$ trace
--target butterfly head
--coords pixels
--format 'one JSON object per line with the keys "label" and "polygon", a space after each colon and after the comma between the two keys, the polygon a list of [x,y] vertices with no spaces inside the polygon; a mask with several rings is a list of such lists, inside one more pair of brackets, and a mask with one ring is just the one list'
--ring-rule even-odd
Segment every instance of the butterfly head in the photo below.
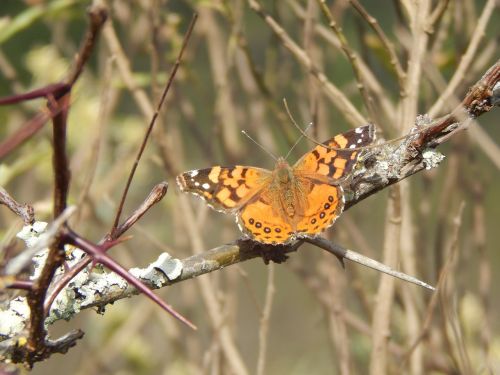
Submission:
{"label": "butterfly head", "polygon": [[293,178],[293,171],[292,169],[286,160],[282,157],[279,157],[276,163],[275,170],[275,177],[278,182],[282,184],[286,184],[290,182]]}

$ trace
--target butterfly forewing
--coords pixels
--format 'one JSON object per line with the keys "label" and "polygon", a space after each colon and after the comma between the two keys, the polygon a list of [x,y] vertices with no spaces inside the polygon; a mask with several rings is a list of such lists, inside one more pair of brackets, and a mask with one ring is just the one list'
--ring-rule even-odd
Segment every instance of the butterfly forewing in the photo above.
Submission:
{"label": "butterfly forewing", "polygon": [[318,145],[311,152],[307,153],[294,165],[294,169],[298,175],[306,175],[308,176],[317,175],[326,177],[331,183],[340,180],[348,175],[352,170],[361,151],[352,149],[363,147],[371,143],[374,138],[374,126],[370,124],[353,129],[341,134],[339,134],[323,143],[326,147]]}
{"label": "butterfly forewing", "polygon": [[215,166],[211,168],[188,171],[177,176],[177,183],[182,191],[194,194],[206,200],[208,204],[217,210],[224,212],[230,212],[240,208],[269,183],[271,172],[264,169],[242,166],[227,167]]}

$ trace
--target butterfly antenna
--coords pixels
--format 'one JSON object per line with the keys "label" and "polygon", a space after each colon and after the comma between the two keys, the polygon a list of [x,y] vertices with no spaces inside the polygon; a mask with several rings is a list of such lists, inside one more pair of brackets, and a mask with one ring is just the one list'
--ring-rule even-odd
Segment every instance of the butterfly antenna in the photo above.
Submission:
{"label": "butterfly antenna", "polygon": [[284,97],[283,101],[287,114],[289,117],[293,125],[298,129],[302,136],[314,143],[318,145],[322,145],[321,143],[317,141],[313,138],[306,134],[307,129],[312,125],[312,123],[307,127],[305,132],[300,126],[299,126],[293,117],[290,110],[288,106],[287,100]]}
{"label": "butterfly antenna", "polygon": [[301,135],[290,149],[285,157],[285,160],[287,160],[293,150],[306,134],[308,130],[312,127],[313,123],[311,123],[313,122],[309,123],[307,127],[303,131],[299,126],[299,128],[301,131]]}
{"label": "butterfly antenna", "polygon": [[254,139],[244,130],[241,131],[241,132],[254,143],[258,146],[268,154],[276,161],[279,159],[272,153],[272,152],[268,150]]}

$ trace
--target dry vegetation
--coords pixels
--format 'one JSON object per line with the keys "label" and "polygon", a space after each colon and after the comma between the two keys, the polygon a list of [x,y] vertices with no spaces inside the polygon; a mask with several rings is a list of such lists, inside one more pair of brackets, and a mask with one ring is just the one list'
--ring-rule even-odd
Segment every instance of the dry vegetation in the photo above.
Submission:
{"label": "dry vegetation", "polygon": [[[31,314],[12,335],[3,335],[10,322],[2,314],[0,350],[6,362],[35,363],[34,373],[45,374],[67,368],[78,374],[221,373],[458,374],[500,374],[500,338],[498,286],[499,276],[500,158],[498,116],[500,65],[498,58],[499,13],[494,0],[342,1],[301,0],[153,1],[94,1],[90,17],[86,11],[91,2],[71,0],[0,3],[0,97],[14,96],[9,105],[0,106],[0,163],[1,313],[14,311],[13,298],[25,297]],[[380,140],[413,134],[399,142],[367,150],[362,165],[345,185],[348,210],[320,241],[271,250],[242,240],[232,217],[213,212],[201,201],[178,192],[174,177],[184,170],[237,163],[272,168],[273,160],[240,134],[244,129],[272,153],[284,155],[299,136],[281,104],[284,97],[299,124],[315,123],[309,135],[320,141],[349,128],[369,122],[376,124]],[[182,275],[162,280],[158,295],[199,328],[195,332],[169,316],[129,284],[111,286],[111,269],[125,276],[127,268],[148,266],[164,251],[174,257],[166,266],[182,268]],[[38,279],[30,280],[32,253],[14,273],[11,265],[25,247],[14,235],[35,219],[50,222],[65,213],[44,246],[50,253]],[[436,293],[344,260],[344,268],[333,254],[319,250],[331,246],[332,241],[438,287]],[[80,253],[62,250],[67,243],[83,249],[99,264],[62,293],[72,293],[63,306],[54,293],[75,277]],[[149,124],[159,113],[122,208],[120,202]],[[109,277],[101,290],[93,284],[93,300],[84,305],[81,286],[89,287],[90,278]],[[313,146],[302,140],[290,161]],[[166,87],[170,88],[160,113],[155,110]],[[187,34],[195,12],[199,16],[188,41]],[[49,316],[50,339],[45,336],[44,320]],[[287,262],[273,264],[281,259],[277,252],[289,253]],[[436,147],[447,158],[439,165]],[[15,366],[4,364],[0,371],[15,371]],[[29,93],[43,99],[29,101]]]}

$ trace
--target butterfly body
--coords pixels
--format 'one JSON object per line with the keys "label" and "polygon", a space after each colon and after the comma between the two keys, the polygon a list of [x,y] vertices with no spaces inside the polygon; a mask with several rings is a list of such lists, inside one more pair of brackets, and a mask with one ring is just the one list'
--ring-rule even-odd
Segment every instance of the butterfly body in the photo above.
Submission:
{"label": "butterfly body", "polygon": [[212,208],[225,213],[236,215],[236,220],[242,232],[256,241],[271,244],[285,244],[298,238],[315,236],[333,224],[344,208],[344,195],[340,183],[349,176],[357,160],[360,151],[352,149],[372,143],[374,136],[373,125],[366,125],[336,136],[324,143],[328,147],[318,146],[304,156],[291,167],[283,157],[278,159],[273,171],[253,167],[241,166],[224,167],[216,166],[211,168],[189,171],[177,176],[177,182],[182,191],[190,192],[205,199]]}
{"label": "butterfly body", "polygon": [[269,199],[272,203],[272,206],[275,210],[274,214],[278,215],[284,219],[282,220],[292,220],[300,213],[303,201],[304,193],[302,195],[304,182],[295,174],[293,169],[283,158],[279,158],[272,174],[268,189],[270,195]]}

